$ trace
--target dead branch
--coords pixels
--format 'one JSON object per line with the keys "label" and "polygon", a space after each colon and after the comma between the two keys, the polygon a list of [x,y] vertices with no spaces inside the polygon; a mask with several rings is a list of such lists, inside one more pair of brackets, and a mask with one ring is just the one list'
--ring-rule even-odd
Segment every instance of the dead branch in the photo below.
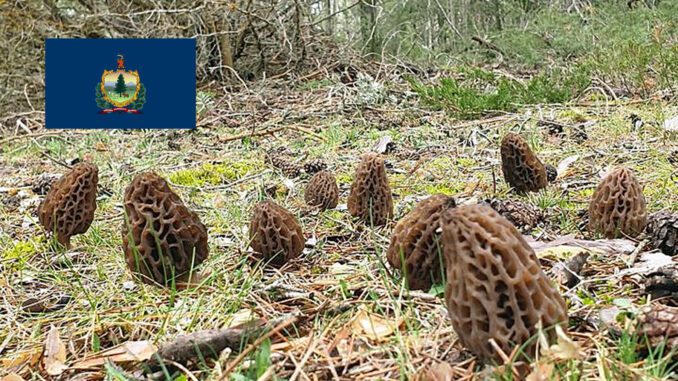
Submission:
{"label": "dead branch", "polygon": [[146,362],[146,366],[152,371],[158,370],[163,365],[170,362],[174,362],[184,365],[193,360],[211,358],[217,358],[224,349],[229,348],[235,352],[239,352],[255,338],[260,338],[253,343],[259,342],[262,337],[268,337],[296,321],[298,317],[292,316],[282,321],[278,319],[267,322],[261,319],[245,324],[230,328],[200,331],[186,335],[180,336],[173,341],[164,345]]}

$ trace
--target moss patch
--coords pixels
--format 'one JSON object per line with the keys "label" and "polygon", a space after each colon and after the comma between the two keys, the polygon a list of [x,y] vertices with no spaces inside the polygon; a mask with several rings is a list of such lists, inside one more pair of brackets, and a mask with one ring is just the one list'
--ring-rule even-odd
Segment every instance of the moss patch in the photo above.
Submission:
{"label": "moss patch", "polygon": [[179,170],[172,173],[167,177],[173,184],[198,187],[208,185],[218,185],[244,178],[248,173],[257,171],[263,168],[263,163],[255,161],[250,161],[244,160],[242,161],[223,163],[205,163],[196,168]]}

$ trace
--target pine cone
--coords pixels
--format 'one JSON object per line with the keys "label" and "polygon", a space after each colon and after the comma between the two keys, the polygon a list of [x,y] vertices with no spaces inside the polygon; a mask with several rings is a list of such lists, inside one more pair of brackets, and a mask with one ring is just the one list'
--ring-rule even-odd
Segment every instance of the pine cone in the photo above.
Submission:
{"label": "pine cone", "polygon": [[40,195],[46,195],[52,185],[60,176],[53,174],[45,174],[47,173],[41,175],[33,182],[32,186],[32,190],[35,194]]}
{"label": "pine cone", "polygon": [[572,131],[571,134],[572,139],[576,141],[574,142],[581,143],[585,141],[588,140],[588,135],[583,125],[579,126],[575,126]]}
{"label": "pine cone", "polygon": [[303,167],[304,171],[309,174],[314,174],[323,170],[327,169],[327,163],[321,159],[313,159],[306,162]]}
{"label": "pine cone", "polygon": [[291,156],[295,153],[287,147],[283,146],[279,146],[270,149],[266,151],[266,156],[270,161],[270,157],[275,156]]}
{"label": "pine cone", "polygon": [[676,149],[671,152],[668,157],[668,161],[673,164],[678,165],[678,149]]}
{"label": "pine cone", "polygon": [[285,176],[293,178],[297,177],[301,174],[302,170],[301,166],[293,162],[291,155],[294,153],[286,147],[277,147],[267,151],[265,155],[266,160],[270,163],[276,168],[282,171]]}
{"label": "pine cone", "polygon": [[396,157],[400,160],[411,160],[415,161],[420,159],[421,158],[421,154],[419,151],[407,148],[399,147],[395,149],[395,153]]}
{"label": "pine cone", "polygon": [[678,359],[678,352],[675,351],[678,349],[678,308],[655,303],[655,304],[644,307],[638,317],[638,336],[648,338],[641,345],[649,345],[657,350],[659,346],[663,346],[663,353],[672,353],[673,359]]}
{"label": "pine cone", "polygon": [[290,160],[289,158],[282,156],[269,156],[268,161],[276,168],[282,171],[286,176],[291,177],[297,177],[301,174],[302,168],[298,165]]}
{"label": "pine cone", "polygon": [[557,169],[553,166],[549,164],[545,164],[545,166],[547,177],[547,181],[550,183],[554,182],[558,176]]}
{"label": "pine cone", "polygon": [[646,227],[646,231],[650,237],[652,246],[659,249],[665,254],[671,256],[678,254],[678,213],[672,213],[665,211],[653,214],[650,218]]}
{"label": "pine cone", "polygon": [[493,199],[486,201],[492,208],[512,223],[519,230],[523,233],[527,233],[539,225],[539,224],[545,217],[541,210],[529,204],[518,201]]}

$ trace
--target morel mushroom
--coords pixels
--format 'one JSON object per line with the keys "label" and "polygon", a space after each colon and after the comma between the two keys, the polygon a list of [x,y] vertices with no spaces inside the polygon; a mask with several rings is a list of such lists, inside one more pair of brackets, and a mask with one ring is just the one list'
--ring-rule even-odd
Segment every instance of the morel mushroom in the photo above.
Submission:
{"label": "morel mushroom", "polygon": [[288,211],[284,208],[271,201],[264,201],[255,206],[250,223],[249,229],[250,245],[254,251],[263,254],[264,258],[272,264],[278,266],[284,265],[291,259],[298,257],[303,251],[305,241],[302,230],[296,218]]}
{"label": "morel mushroom", "polygon": [[644,230],[647,218],[646,209],[646,203],[641,188],[631,170],[622,167],[613,171],[602,180],[596,189],[589,205],[590,229],[601,234],[607,238],[617,238],[623,235],[635,237]]}
{"label": "morel mushroom", "polygon": [[503,139],[501,143],[501,149],[502,169],[506,182],[517,191],[522,193],[529,192],[535,192],[547,186],[547,173],[544,164],[540,161],[520,135],[513,133],[508,133]]}
{"label": "morel mushroom", "polygon": [[172,191],[166,181],[155,173],[148,172],[137,175],[125,191],[124,200],[126,220],[123,224],[122,231],[123,248],[128,268],[145,283],[166,286],[186,276],[190,276],[194,269],[208,257],[209,253],[207,230],[197,214],[187,208],[177,194]]}
{"label": "morel mushroom", "polygon": [[[567,315],[565,301],[542,271],[535,253],[512,224],[487,205],[479,204],[448,209],[443,216],[442,244],[446,261],[446,282],[445,297],[452,324],[462,343],[483,361],[501,361],[500,357],[489,340],[493,340],[504,353],[509,354],[517,347],[526,344],[524,354],[534,355],[534,345],[527,343],[538,332],[539,322],[545,330],[559,323],[566,327]],[[553,339],[553,330],[547,330],[547,337]]]}
{"label": "morel mushroom", "polygon": [[96,200],[98,180],[98,169],[95,165],[83,162],[76,165],[59,179],[53,183],[44,200],[40,205],[38,211],[39,222],[47,232],[53,233],[61,244],[69,249],[71,236],[85,233],[89,228],[93,220],[96,207]]}
{"label": "morel mushroom", "polygon": [[455,207],[455,199],[441,194],[436,194],[420,202],[415,208],[396,224],[387,253],[388,262],[396,269],[404,270],[407,280],[410,289],[429,290],[433,284],[438,283],[443,279],[444,263],[441,246],[439,245],[440,235],[439,231],[440,225],[440,217],[447,209]]}
{"label": "morel mushroom", "polygon": [[352,184],[348,200],[348,208],[351,215],[374,225],[384,225],[393,215],[393,203],[391,191],[386,174],[383,160],[377,153],[369,153],[364,155],[356,170],[355,178]]}
{"label": "morel mushroom", "polygon": [[304,197],[307,204],[313,206],[318,206],[322,209],[332,209],[337,206],[339,198],[339,189],[335,178],[330,171],[323,170],[311,177],[305,189]]}

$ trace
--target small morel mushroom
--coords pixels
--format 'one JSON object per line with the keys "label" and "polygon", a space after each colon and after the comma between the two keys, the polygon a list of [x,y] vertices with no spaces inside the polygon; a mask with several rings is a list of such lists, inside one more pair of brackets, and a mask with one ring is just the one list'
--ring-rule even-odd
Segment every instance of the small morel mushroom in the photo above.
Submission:
{"label": "small morel mushroom", "polygon": [[678,254],[678,213],[673,213],[666,211],[662,211],[651,215],[647,224],[646,230],[651,239],[650,244],[655,248],[659,249],[665,254],[671,256]]}
{"label": "small morel mushroom", "polygon": [[339,198],[339,189],[335,178],[330,171],[323,170],[311,177],[305,189],[304,199],[307,204],[311,206],[318,206],[322,209],[333,209],[337,206]]}
{"label": "small morel mushroom", "polygon": [[207,230],[197,214],[187,208],[177,194],[172,191],[166,181],[155,173],[147,172],[136,175],[124,193],[124,204],[126,218],[122,227],[123,248],[128,266],[144,283],[168,286],[177,280],[189,275],[209,256],[208,237]]}
{"label": "small morel mushroom", "polygon": [[447,209],[455,207],[455,200],[451,197],[440,194],[436,194],[420,202],[415,208],[396,224],[387,253],[388,262],[396,269],[404,270],[407,280],[410,289],[429,290],[433,284],[441,282],[443,278],[444,262],[442,250],[439,244],[440,238],[440,217]]}
{"label": "small morel mushroom", "polygon": [[501,357],[489,340],[494,341],[505,354],[513,353],[514,349],[524,344],[523,353],[533,357],[535,348],[534,343],[528,341],[538,333],[539,322],[545,330],[549,339],[553,339],[553,325],[560,324],[567,328],[567,313],[565,301],[543,272],[535,253],[512,224],[487,205],[479,204],[448,209],[443,216],[442,244],[446,261],[447,282],[445,292],[446,303],[453,327],[464,345],[483,361],[501,362]]}
{"label": "small morel mushroom", "polygon": [[249,230],[250,245],[254,251],[263,255],[265,259],[274,265],[279,266],[286,264],[289,260],[298,257],[303,251],[305,241],[302,230],[295,216],[284,208],[271,201],[265,201],[256,205],[253,211],[250,223]]}
{"label": "small morel mushroom", "polygon": [[314,174],[327,169],[327,163],[321,159],[314,159],[308,161],[304,163],[303,167],[304,171],[308,174]]}
{"label": "small morel mushroom", "polygon": [[348,199],[348,209],[351,215],[374,225],[384,225],[393,215],[393,203],[391,191],[387,178],[383,159],[377,153],[368,153],[363,156],[357,168]]}
{"label": "small morel mushroom", "polygon": [[71,236],[84,233],[88,230],[93,220],[96,207],[96,200],[98,180],[98,168],[92,164],[84,162],[76,165],[59,179],[53,183],[45,198],[39,207],[38,212],[39,221],[46,231],[53,233],[61,244],[69,249]]}
{"label": "small morel mushroom", "polygon": [[506,182],[517,191],[522,193],[529,192],[535,192],[547,186],[547,174],[544,164],[540,161],[520,135],[513,133],[508,133],[503,139],[501,143],[501,151],[502,169]]}
{"label": "small morel mushroom", "polygon": [[647,218],[646,211],[646,203],[641,188],[631,170],[622,167],[612,171],[600,182],[593,195],[588,209],[590,218],[589,227],[592,231],[598,232],[607,238],[617,238],[623,235],[635,237],[644,230]]}

